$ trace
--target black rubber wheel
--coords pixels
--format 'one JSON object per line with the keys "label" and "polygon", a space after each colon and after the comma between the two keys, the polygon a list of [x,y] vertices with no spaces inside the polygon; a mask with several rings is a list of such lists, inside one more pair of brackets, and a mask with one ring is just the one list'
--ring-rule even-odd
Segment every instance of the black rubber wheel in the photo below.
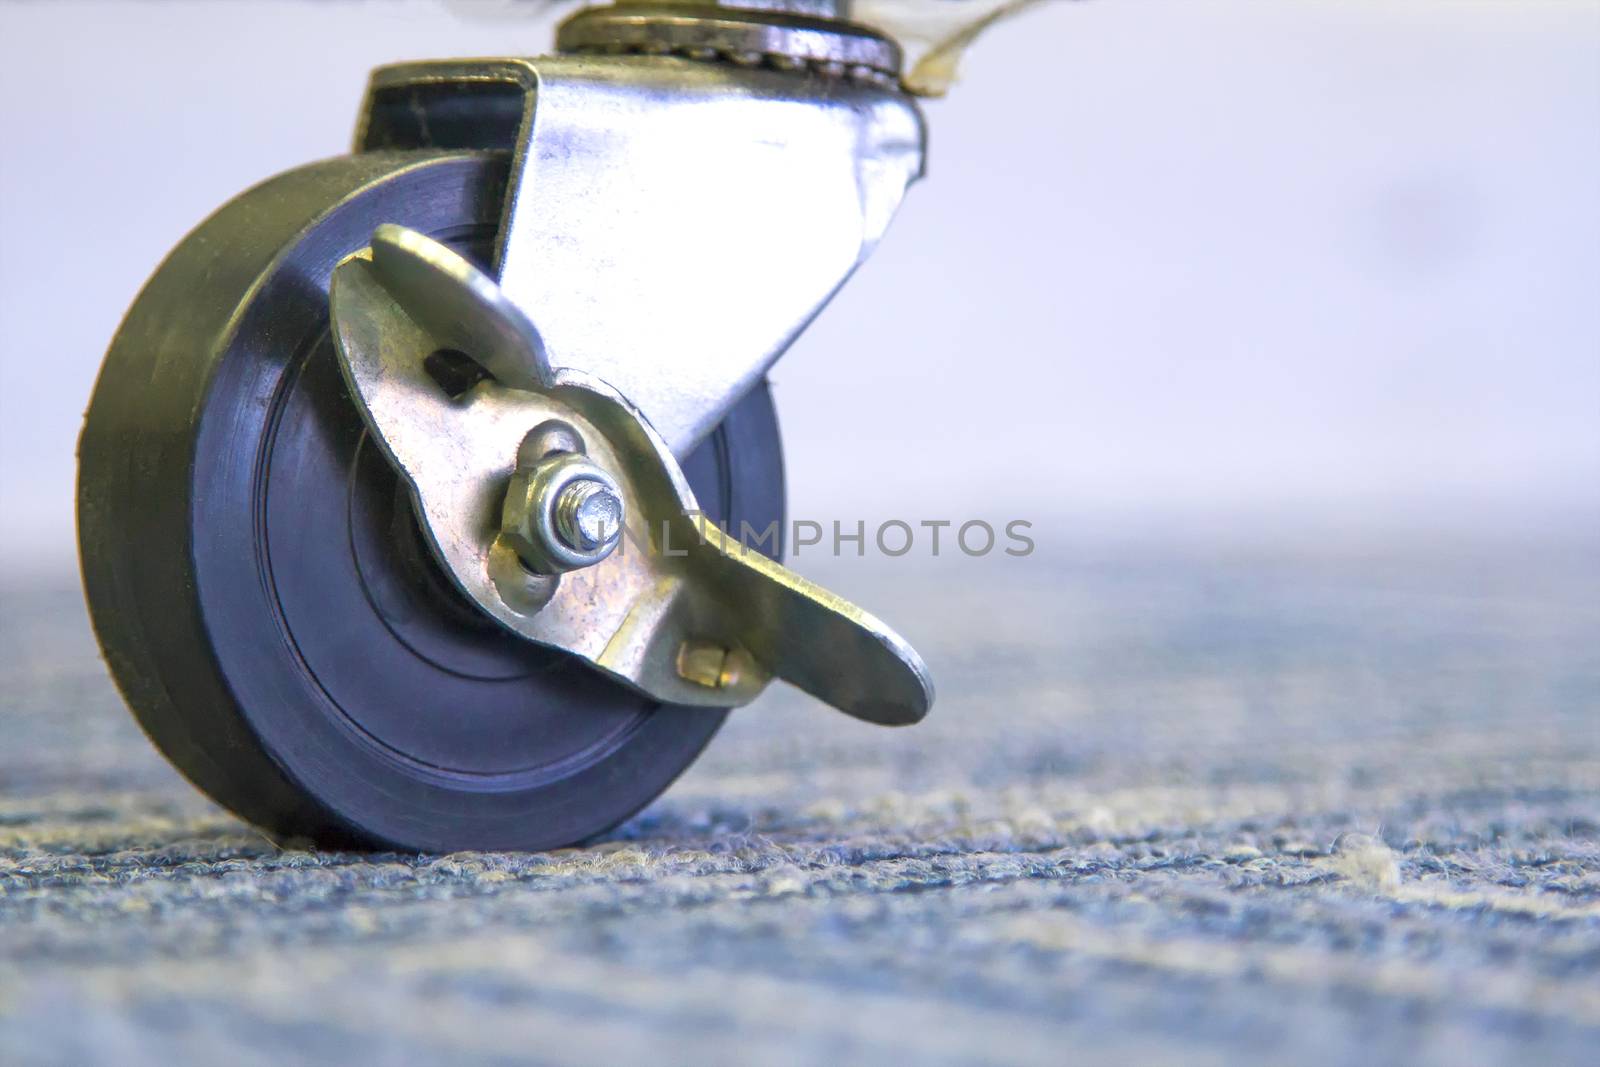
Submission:
{"label": "black rubber wheel", "polygon": [[[387,221],[421,230],[483,261],[491,248],[505,189],[506,158],[496,153],[370,153],[318,163],[280,176],[242,195],[200,226],[169,256],[129,311],[101,371],[80,442],[79,536],[86,591],[97,636],[123,695],[149,736],[188,778],[222,804],[278,837],[334,846],[413,850],[538,849],[572,844],[613,827],[653,799],[695,758],[726,717],[719,711],[660,706],[558,652],[533,647],[499,628],[449,586],[420,539],[407,494],[370,440],[340,381],[328,328],[327,285],[333,267]],[[784,499],[779,435],[765,384],[743,401],[684,466],[702,507],[718,519],[782,526]]]}

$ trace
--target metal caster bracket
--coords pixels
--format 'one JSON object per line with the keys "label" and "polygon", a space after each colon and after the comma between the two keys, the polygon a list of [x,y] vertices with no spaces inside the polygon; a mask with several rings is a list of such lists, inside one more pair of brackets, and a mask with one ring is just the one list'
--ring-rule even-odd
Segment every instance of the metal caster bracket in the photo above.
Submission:
{"label": "metal caster bracket", "polygon": [[925,128],[914,99],[877,82],[671,55],[582,55],[411,63],[376,71],[355,145],[358,151],[421,147],[510,149],[512,162],[494,274],[509,300],[536,316],[542,336],[560,365],[597,375],[630,398],[682,460],[755,385],[876,246],[912,182],[923,174]]}
{"label": "metal caster bracket", "polygon": [[761,378],[874,247],[924,163],[925,126],[914,101],[896,86],[901,54],[892,41],[837,17],[838,4],[810,3],[751,10],[706,3],[628,2],[579,12],[561,28],[557,57],[404,64],[374,73],[356,150],[427,146],[510,149],[512,160],[493,279],[424,235],[381,227],[368,253],[343,265],[333,277],[332,311],[341,365],[371,431],[414,492],[427,537],[452,580],[470,600],[516,635],[569,652],[660,700],[727,708],[750,702],[775,675],[867,721],[908,724],[925,716],[933,694],[926,670],[909,646],[878,620],[762,557],[737,530],[721,531],[700,516],[679,465]]}

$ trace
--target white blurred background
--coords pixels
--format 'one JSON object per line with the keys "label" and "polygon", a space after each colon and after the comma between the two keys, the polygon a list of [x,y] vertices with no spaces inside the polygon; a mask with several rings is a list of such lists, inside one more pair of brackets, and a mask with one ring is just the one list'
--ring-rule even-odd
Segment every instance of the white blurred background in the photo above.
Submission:
{"label": "white blurred background", "polygon": [[[979,42],[949,100],[929,103],[931,164],[878,253],[777,369],[793,514],[811,518],[1032,518],[1042,549],[1096,529],[1177,538],[1200,532],[1344,542],[1403,531],[1552,529],[1581,542],[1599,541],[1600,521],[1600,4],[1581,1],[1049,0]],[[555,14],[489,18],[469,3],[163,3],[0,3],[0,547],[13,569],[70,566],[75,435],[97,366],[122,313],[161,256],[195,223],[235,193],[277,171],[346,149],[368,68],[394,59],[544,51]]]}

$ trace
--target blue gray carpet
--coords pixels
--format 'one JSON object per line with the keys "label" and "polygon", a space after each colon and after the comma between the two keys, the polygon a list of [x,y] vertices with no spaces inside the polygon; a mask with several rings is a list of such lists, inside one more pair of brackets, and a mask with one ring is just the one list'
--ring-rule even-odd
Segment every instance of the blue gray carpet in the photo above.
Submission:
{"label": "blue gray carpet", "polygon": [[1591,553],[1429,549],[1363,556],[1106,554],[1052,567],[1035,559],[982,568],[961,560],[826,576],[904,628],[932,663],[942,691],[932,719],[912,731],[877,731],[782,693],[738,714],[693,771],[648,811],[596,846],[547,854],[365,855],[282,851],[193,793],[144,741],[103,675],[71,583],[13,580],[0,591],[0,1055],[4,1064],[557,1063],[1421,1063],[1600,1063],[1600,563]]}

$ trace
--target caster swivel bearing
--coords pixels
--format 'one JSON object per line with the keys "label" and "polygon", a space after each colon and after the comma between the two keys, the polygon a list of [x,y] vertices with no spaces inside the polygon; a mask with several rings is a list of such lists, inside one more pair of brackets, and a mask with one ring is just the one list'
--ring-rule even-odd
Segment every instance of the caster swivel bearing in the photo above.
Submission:
{"label": "caster swivel bearing", "polygon": [[877,242],[923,163],[924,125],[914,102],[898,89],[895,44],[809,0],[792,7],[630,2],[579,12],[561,28],[557,56],[402,64],[373,73],[352,154],[293,170],[245,192],[190,233],[146,284],[111,344],[80,440],[79,535],[86,589],[97,637],[126,700],[153,741],[203,791],[273,834],[331,845],[432,850],[561,847],[608,829],[656,797],[693,760],[728,714],[779,678],[860,719],[894,726],[920,721],[933,701],[928,673],[912,649],[882,622],[782,567],[778,535],[784,512],[780,442],[765,373]]}

